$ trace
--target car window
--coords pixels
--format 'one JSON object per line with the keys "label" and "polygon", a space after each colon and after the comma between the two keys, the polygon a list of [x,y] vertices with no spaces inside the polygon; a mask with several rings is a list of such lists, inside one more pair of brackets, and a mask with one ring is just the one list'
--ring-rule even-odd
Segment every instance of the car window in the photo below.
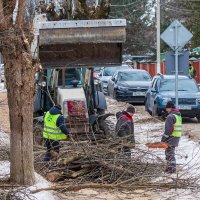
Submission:
{"label": "car window", "polygon": [[151,81],[151,78],[149,74],[145,72],[137,71],[139,72],[120,72],[119,75],[118,80],[121,81]]}
{"label": "car window", "polygon": [[116,71],[117,70],[116,67],[107,67],[109,68],[105,68],[103,72],[103,76],[112,76]]}
{"label": "car window", "polygon": [[[198,92],[198,88],[195,82],[191,79],[179,79],[178,82],[178,90],[180,91],[197,92]],[[160,91],[175,91],[175,79],[164,79],[166,80],[162,80],[160,86]]]}

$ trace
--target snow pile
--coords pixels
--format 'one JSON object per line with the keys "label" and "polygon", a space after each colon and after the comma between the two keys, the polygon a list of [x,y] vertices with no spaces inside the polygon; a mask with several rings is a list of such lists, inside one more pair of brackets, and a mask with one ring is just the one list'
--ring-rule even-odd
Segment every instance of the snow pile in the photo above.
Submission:
{"label": "snow pile", "polygon": [[0,83],[0,92],[5,92],[6,90],[4,86],[4,83]]}
{"label": "snow pile", "polygon": [[3,161],[0,161],[0,179],[5,179],[9,178],[10,174],[10,162],[7,160]]}
{"label": "snow pile", "polygon": [[[51,186],[51,183],[50,183],[41,176],[39,174],[35,173],[36,179],[36,184],[28,188],[27,189],[31,191],[38,189],[45,188],[47,188]],[[56,198],[52,191],[42,191],[40,192],[39,192],[35,194],[31,195],[31,197],[35,197],[36,200],[58,200],[57,196]],[[29,198],[27,198],[24,200],[29,200]]]}
{"label": "snow pile", "polygon": [[0,130],[0,161],[8,160],[9,158],[9,152],[10,142],[9,135],[4,132]]}

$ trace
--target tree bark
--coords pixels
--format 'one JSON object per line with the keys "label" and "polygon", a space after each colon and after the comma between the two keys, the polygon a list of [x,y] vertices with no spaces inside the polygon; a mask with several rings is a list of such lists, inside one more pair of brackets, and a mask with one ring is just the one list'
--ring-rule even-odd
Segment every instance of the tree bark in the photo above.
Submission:
{"label": "tree bark", "polygon": [[17,11],[16,23],[13,22],[13,15],[17,0],[0,0],[1,17],[0,24],[0,50],[4,59],[8,101],[9,108],[10,126],[11,133],[10,138],[10,162],[11,160],[10,174],[11,182],[22,185],[32,185],[35,181],[34,171],[33,152],[33,110],[34,88],[34,72],[32,54],[30,49],[30,45],[33,37],[31,32],[32,26],[31,21],[25,20],[26,0],[19,0]]}
{"label": "tree bark", "polygon": [[23,31],[17,31],[18,35],[15,34],[9,35],[8,42],[4,41],[4,47],[2,51],[5,63],[5,73],[7,85],[8,100],[10,121],[11,135],[10,139],[11,139],[10,147],[11,171],[10,176],[12,182],[23,185],[32,185],[35,181],[34,173],[33,156],[33,136],[32,132],[33,118],[33,107],[34,85],[34,71],[31,52],[27,48],[27,42],[23,35]]}

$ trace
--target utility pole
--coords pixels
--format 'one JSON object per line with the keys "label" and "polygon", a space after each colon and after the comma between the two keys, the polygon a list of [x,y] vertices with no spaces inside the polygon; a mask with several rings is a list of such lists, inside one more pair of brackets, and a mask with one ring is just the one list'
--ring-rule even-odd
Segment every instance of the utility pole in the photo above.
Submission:
{"label": "utility pole", "polygon": [[160,0],[157,0],[157,8],[156,12],[157,24],[157,73],[160,73],[161,72],[160,67]]}

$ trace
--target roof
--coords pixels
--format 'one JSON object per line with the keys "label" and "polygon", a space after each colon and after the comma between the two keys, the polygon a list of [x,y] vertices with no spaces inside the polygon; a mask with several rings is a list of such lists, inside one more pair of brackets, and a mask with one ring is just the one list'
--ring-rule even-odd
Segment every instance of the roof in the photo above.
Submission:
{"label": "roof", "polygon": [[121,69],[117,71],[120,72],[146,72],[149,73],[147,71],[139,69]]}
{"label": "roof", "polygon": [[[163,78],[164,79],[175,79],[175,75],[164,75],[160,74],[162,75],[157,75],[155,76],[159,76]],[[181,79],[190,79],[190,77],[189,76],[179,75],[178,78]]]}

